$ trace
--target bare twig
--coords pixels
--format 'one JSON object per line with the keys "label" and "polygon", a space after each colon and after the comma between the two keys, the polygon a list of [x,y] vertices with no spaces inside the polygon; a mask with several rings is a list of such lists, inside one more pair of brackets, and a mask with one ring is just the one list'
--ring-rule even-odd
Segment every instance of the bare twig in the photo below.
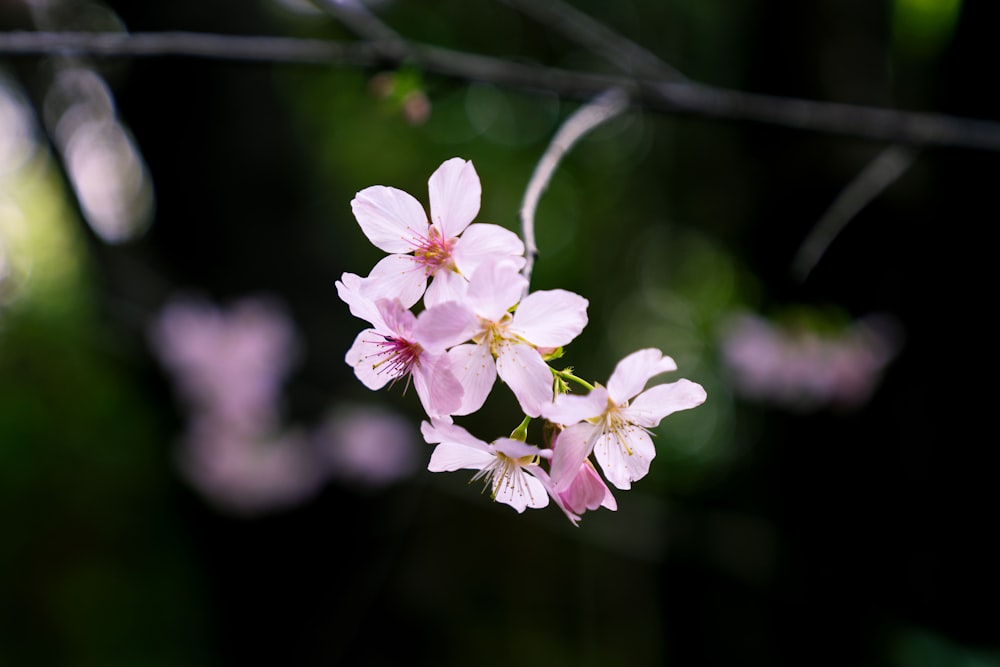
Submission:
{"label": "bare twig", "polygon": [[823,215],[800,246],[792,263],[792,274],[800,281],[804,281],[833,241],[849,222],[870,202],[903,174],[915,160],[918,152],[905,147],[894,145],[884,150],[848,184]]}
{"label": "bare twig", "polygon": [[194,33],[53,33],[0,32],[0,55],[38,55],[69,54],[114,57],[149,57],[180,56],[264,63],[295,63],[366,67],[401,65],[405,59],[425,71],[466,81],[477,81],[532,91],[541,91],[584,101],[614,87],[623,91],[632,104],[656,111],[719,119],[753,121],[783,127],[858,137],[877,141],[923,146],[944,146],[1000,151],[1000,123],[931,113],[920,113],[755,94],[707,86],[688,81],[675,82],[598,74],[526,64],[410,42],[407,58],[386,56],[387,50],[377,42],[364,41],[354,43],[274,37],[236,36]]}
{"label": "bare twig", "polygon": [[612,63],[624,73],[658,79],[679,81],[687,79],[682,74],[653,53],[561,0],[502,0],[507,4],[530,16],[561,33]]}
{"label": "bare twig", "polygon": [[360,0],[310,0],[313,4],[344,24],[362,38],[371,41],[383,55],[393,59],[404,58],[409,52],[409,45],[401,35],[385,23],[369,10]]}
{"label": "bare twig", "polygon": [[[561,126],[537,164],[526,189],[520,212],[523,236],[526,248],[526,263],[522,271],[529,284],[535,258],[538,253],[534,232],[534,217],[541,195],[547,187],[555,170],[562,158],[583,136],[602,123],[616,116],[628,107],[628,98],[619,89],[611,89],[576,111]],[[529,285],[525,284],[525,295]]]}

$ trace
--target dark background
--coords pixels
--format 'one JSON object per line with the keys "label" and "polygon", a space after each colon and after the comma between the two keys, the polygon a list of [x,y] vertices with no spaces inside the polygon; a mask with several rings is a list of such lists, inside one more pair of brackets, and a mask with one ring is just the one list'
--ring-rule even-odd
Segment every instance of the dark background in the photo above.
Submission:
{"label": "dark background", "polygon": [[[967,149],[925,148],[912,168],[852,221],[804,283],[788,275],[794,251],[831,201],[884,146],[867,141],[753,124],[631,111],[573,149],[541,202],[535,289],[568,288],[589,298],[591,324],[566,355],[583,375],[604,381],[618,358],[639,346],[656,345],[679,360],[680,374],[707,386],[706,406],[665,420],[650,477],[618,495],[619,511],[588,514],[575,529],[552,507],[520,516],[466,486],[465,474],[416,476],[381,491],[334,483],[296,507],[256,517],[233,516],[206,502],[177,472],[172,451],[185,419],[170,382],[148,347],[148,321],[173,294],[195,290],[221,303],[262,292],[286,302],[304,341],[304,358],[286,385],[287,420],[314,424],[331,405],[358,400],[389,405],[419,422],[419,406],[411,394],[366,392],[342,360],[360,325],[337,298],[334,283],[344,271],[364,274],[378,258],[350,215],[353,193],[373,183],[397,186],[426,201],[426,179],[441,161],[457,155],[473,161],[484,183],[483,219],[517,229],[516,208],[535,162],[575,102],[472,85],[499,117],[483,131],[467,120],[470,83],[423,76],[432,116],[416,127],[368,93],[369,72],[311,66],[231,64],[180,57],[97,62],[148,164],[157,196],[150,231],[130,244],[107,245],[76,219],[83,279],[76,305],[60,316],[0,313],[0,665],[472,664],[626,665],[1000,665],[993,415],[992,226],[997,220],[997,154]],[[883,1],[635,2],[574,4],[655,52],[696,81],[762,93],[997,119],[995,13],[988,1],[967,1],[936,49],[915,51],[892,32],[898,17]],[[874,396],[858,409],[797,412],[740,399],[719,367],[717,325],[734,309],[773,314],[794,306],[834,311],[848,319],[886,312],[899,322],[905,341]],[[607,69],[593,54],[498,3],[434,2],[380,4],[378,15],[415,40],[538,63]],[[131,32],[175,30],[351,38],[349,32],[328,17],[297,15],[265,3],[108,3]],[[24,57],[0,62],[36,104],[46,80],[46,59]],[[466,422],[484,440],[520,421],[499,397],[495,409]],[[15,2],[2,4],[7,28],[27,27]]]}

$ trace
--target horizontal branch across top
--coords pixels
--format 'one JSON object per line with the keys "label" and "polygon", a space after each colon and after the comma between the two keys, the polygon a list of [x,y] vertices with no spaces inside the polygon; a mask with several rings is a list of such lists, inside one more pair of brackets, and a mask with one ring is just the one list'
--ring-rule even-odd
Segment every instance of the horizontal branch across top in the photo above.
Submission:
{"label": "horizontal branch across top", "polygon": [[588,100],[612,87],[624,91],[632,105],[657,111],[720,119],[752,121],[796,129],[822,132],[917,146],[945,146],[1000,151],[1000,123],[932,113],[922,113],[757,94],[709,86],[685,80],[668,80],[608,75],[513,62],[504,59],[411,42],[358,41],[354,42],[263,36],[240,36],[183,32],[140,33],[0,32],[0,56],[63,55],[136,58],[177,56],[263,63],[291,63],[372,68],[412,64],[427,72],[468,81],[476,81],[525,90],[543,91],[574,99]]}

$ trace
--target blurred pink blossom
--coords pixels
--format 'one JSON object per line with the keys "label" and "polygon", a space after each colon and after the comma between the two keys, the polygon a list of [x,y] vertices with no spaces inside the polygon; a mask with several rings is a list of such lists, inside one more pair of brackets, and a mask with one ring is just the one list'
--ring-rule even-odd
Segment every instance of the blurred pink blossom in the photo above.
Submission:
{"label": "blurred pink blossom", "polygon": [[317,430],[314,437],[321,458],[331,478],[371,487],[385,486],[410,476],[418,469],[422,456],[415,428],[409,420],[398,414],[381,408],[358,406],[338,406],[324,421]]}
{"label": "blurred pink blossom", "polygon": [[156,355],[171,374],[181,395],[191,409],[212,414],[212,418],[242,424],[242,428],[265,428],[278,423],[282,382],[292,367],[297,351],[296,334],[293,323],[277,301],[257,297],[243,298],[224,311],[203,300],[183,296],[168,303],[153,323],[151,338]]}
{"label": "blurred pink blossom", "polygon": [[898,353],[900,334],[898,324],[887,316],[875,316],[858,321],[835,332],[798,326],[783,326],[755,314],[741,313],[730,318],[721,339],[723,361],[736,391],[749,398],[771,403],[795,410],[807,411],[828,407],[851,408],[864,404],[875,390],[885,367]]}

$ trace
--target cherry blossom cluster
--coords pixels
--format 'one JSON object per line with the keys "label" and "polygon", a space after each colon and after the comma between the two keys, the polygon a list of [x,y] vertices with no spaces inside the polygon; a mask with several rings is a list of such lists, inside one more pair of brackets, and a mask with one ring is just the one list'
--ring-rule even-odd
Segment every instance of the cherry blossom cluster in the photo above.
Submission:
{"label": "cherry blossom cluster", "polygon": [[[346,360],[364,385],[374,391],[399,381],[414,387],[427,417],[420,427],[426,441],[436,446],[430,458],[429,471],[474,470],[494,499],[519,511],[547,506],[551,498],[576,526],[583,513],[603,506],[614,511],[618,506],[605,480],[622,491],[647,474],[655,452],[650,433],[667,414],[699,406],[707,397],[701,385],[685,379],[645,388],[651,378],[678,367],[658,349],[642,349],[620,360],[606,385],[592,384],[576,376],[571,369],[557,370],[550,365],[588,324],[588,299],[563,289],[532,291],[523,273],[525,245],[517,235],[499,225],[475,222],[481,203],[481,183],[472,163],[456,157],[444,162],[429,178],[429,217],[419,200],[399,189],[375,185],[359,191],[350,205],[366,238],[388,254],[364,277],[346,272],[337,283],[338,294],[354,316],[369,323],[346,353]],[[481,410],[498,378],[513,394],[525,416],[509,436],[484,442],[453,420]],[[545,420],[543,446],[527,444],[528,424],[534,419]],[[570,385],[581,387],[587,393],[571,394]]]}

